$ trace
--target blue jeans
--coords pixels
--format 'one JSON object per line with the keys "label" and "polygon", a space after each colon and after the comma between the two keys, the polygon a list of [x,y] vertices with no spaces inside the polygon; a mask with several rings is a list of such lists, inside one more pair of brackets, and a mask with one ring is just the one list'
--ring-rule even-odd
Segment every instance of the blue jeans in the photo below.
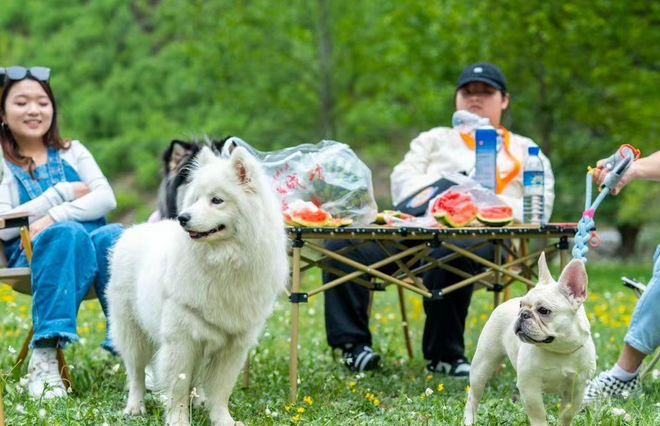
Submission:
{"label": "blue jeans", "polygon": [[[76,332],[76,320],[79,306],[94,284],[101,306],[107,318],[107,303],[105,292],[109,279],[109,264],[108,253],[124,229],[120,224],[114,224],[98,227],[90,232],[83,224],[71,221],[56,222],[44,230],[33,240],[32,275],[32,317],[34,334],[30,347],[38,340],[53,338],[58,339],[58,346],[62,348],[79,339]],[[28,265],[24,251],[21,252],[13,267],[23,267]],[[101,346],[114,353],[110,340],[107,336]]]}
{"label": "blue jeans", "polygon": [[654,350],[660,346],[660,305],[660,270],[660,244],[656,249],[653,259],[653,274],[633,313],[632,320],[625,338],[626,343],[636,349],[648,355],[654,352]]}

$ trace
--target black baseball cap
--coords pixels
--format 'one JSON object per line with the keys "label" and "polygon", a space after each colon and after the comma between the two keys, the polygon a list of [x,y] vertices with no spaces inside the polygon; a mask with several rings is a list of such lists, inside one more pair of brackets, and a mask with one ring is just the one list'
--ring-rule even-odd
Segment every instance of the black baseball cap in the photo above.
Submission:
{"label": "black baseball cap", "polygon": [[478,81],[483,82],[497,89],[506,93],[507,91],[506,84],[506,80],[500,68],[489,62],[479,62],[465,67],[459,77],[456,90],[471,82]]}

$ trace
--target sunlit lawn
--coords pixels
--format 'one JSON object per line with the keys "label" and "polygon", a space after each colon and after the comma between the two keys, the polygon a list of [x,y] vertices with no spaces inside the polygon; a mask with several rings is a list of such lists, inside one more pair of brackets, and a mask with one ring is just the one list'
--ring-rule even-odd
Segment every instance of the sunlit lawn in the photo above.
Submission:
{"label": "sunlit lawn", "polygon": [[[332,354],[325,342],[322,296],[312,298],[309,304],[301,304],[301,320],[299,366],[299,391],[297,403],[288,406],[288,371],[290,304],[283,297],[270,320],[259,347],[251,352],[251,387],[243,390],[238,383],[231,399],[231,409],[235,419],[254,425],[308,424],[323,425],[459,425],[466,396],[466,382],[426,374],[420,348],[423,319],[422,300],[411,294],[406,295],[414,346],[414,359],[409,360],[404,346],[396,291],[392,287],[386,292],[376,293],[372,314],[372,327],[376,348],[384,357],[382,369],[377,372],[360,375],[351,374],[339,361],[339,353]],[[120,359],[109,355],[98,346],[105,333],[105,321],[96,301],[82,304],[78,325],[82,342],[67,349],[66,356],[73,368],[74,394],[66,400],[49,403],[29,400],[18,382],[27,369],[11,373],[15,357],[10,348],[19,349],[30,323],[30,298],[15,296],[7,286],[0,284],[0,370],[3,374],[3,395],[8,425],[162,425],[163,406],[157,398],[149,396],[147,418],[124,418],[121,414],[126,396],[124,389],[125,373]],[[650,265],[638,266],[588,263],[591,295],[587,305],[599,357],[599,370],[615,361],[635,304],[633,293],[621,285],[619,278],[623,275],[633,276],[645,282],[650,278]],[[660,382],[650,377],[644,381],[645,396],[629,400],[618,400],[579,414],[575,425],[660,425]],[[516,391],[513,370],[508,364],[500,376],[490,382],[479,410],[481,425],[520,425],[528,424]],[[480,332],[492,308],[492,294],[478,290],[472,302],[466,335],[468,356],[472,354]],[[547,398],[550,422],[555,425],[558,412],[558,397]],[[205,412],[198,410],[193,415],[194,425],[211,425]],[[319,275],[310,273],[303,278],[308,287],[319,282]],[[622,408],[626,414],[615,415],[611,408]],[[514,294],[520,294],[523,286],[516,284]]]}

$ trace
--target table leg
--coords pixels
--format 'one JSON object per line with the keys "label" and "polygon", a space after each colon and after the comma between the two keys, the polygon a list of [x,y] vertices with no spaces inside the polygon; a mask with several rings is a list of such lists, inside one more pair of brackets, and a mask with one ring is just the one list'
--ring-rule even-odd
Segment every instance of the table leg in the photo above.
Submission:
{"label": "table leg", "polygon": [[[299,305],[300,303],[292,301],[292,323],[290,345],[290,364],[289,379],[290,383],[289,402],[294,404],[297,394],[297,361],[298,331]],[[292,250],[293,251],[292,270],[292,293],[298,293],[300,289],[300,273],[301,247],[296,247],[294,246]]]}
{"label": "table leg", "polygon": [[568,262],[568,241],[567,237],[562,237],[561,236],[559,244],[558,242],[558,248],[560,252],[560,267],[563,272],[563,268],[564,269]]}
{"label": "table leg", "polygon": [[[493,292],[494,294],[494,310],[500,304],[501,296],[502,273],[498,271],[495,274],[495,282],[496,286]],[[495,241],[494,254],[495,262],[498,267],[501,267],[502,263],[502,250],[501,241]]]}
{"label": "table leg", "polygon": [[406,309],[405,302],[404,292],[402,287],[397,286],[398,295],[399,297],[400,307],[402,319],[402,325],[407,351],[410,359],[413,359],[413,354],[410,336],[409,326]]}

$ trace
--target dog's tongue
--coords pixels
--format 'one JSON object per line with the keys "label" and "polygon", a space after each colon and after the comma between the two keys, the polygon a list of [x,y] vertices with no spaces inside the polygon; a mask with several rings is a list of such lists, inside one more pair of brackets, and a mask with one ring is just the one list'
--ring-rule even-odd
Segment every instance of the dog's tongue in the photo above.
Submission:
{"label": "dog's tongue", "polygon": [[199,233],[190,231],[188,232],[190,237],[193,238],[197,238],[201,235]]}

